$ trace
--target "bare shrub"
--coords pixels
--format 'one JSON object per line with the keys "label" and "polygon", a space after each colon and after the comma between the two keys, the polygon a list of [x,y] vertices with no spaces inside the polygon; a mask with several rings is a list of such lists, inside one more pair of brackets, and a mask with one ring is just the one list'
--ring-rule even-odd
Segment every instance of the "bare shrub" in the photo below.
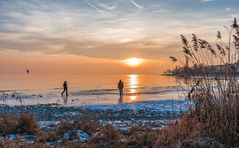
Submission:
{"label": "bare shrub", "polygon": [[63,134],[64,133],[70,130],[72,131],[79,130],[79,129],[83,131],[89,133],[87,134],[92,134],[96,131],[99,126],[97,118],[93,116],[82,116],[80,117],[72,122],[67,121],[63,120],[58,126],[57,129],[57,133]]}
{"label": "bare shrub", "polygon": [[12,115],[5,114],[1,114],[0,121],[0,132],[4,134],[5,135],[7,135],[11,133],[20,134],[36,134],[39,128],[36,120],[32,115],[28,114],[21,114],[18,116],[17,117]]}
{"label": "bare shrub", "polygon": [[17,129],[17,133],[22,134],[24,133],[29,134],[36,134],[39,128],[37,122],[35,117],[34,119],[34,116],[29,114],[23,113],[24,114],[20,114],[17,119],[17,123],[16,127]]}
{"label": "bare shrub", "polygon": [[155,146],[155,142],[157,139],[158,135],[158,131],[156,130],[149,129],[145,130],[141,130],[143,129],[139,127],[132,127],[130,131],[129,136],[127,138],[126,143],[128,146],[143,147],[149,147],[149,148],[153,147],[154,144]]}
{"label": "bare shrub", "polygon": [[5,136],[11,133],[15,133],[16,132],[17,120],[12,116],[2,113],[1,112],[0,119],[0,133],[3,133],[4,135]]}
{"label": "bare shrub", "polygon": [[91,141],[94,143],[105,143],[105,142],[109,143],[113,143],[117,142],[121,139],[121,135],[120,131],[116,129],[116,128],[111,125],[107,125],[102,127],[101,127],[98,132],[94,135],[95,136],[91,138]]}

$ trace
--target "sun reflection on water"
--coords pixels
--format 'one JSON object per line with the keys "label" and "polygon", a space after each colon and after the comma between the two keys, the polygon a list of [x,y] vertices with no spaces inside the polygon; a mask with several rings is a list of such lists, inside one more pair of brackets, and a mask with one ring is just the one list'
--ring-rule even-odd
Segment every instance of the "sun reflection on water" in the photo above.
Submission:
{"label": "sun reflection on water", "polygon": [[137,96],[130,96],[129,99],[130,97],[130,101],[136,101],[137,100]]}
{"label": "sun reflection on water", "polygon": [[140,96],[138,95],[139,81],[139,76],[135,74],[130,75],[128,76],[129,82],[129,96],[127,100],[127,102],[134,102],[140,100]]}

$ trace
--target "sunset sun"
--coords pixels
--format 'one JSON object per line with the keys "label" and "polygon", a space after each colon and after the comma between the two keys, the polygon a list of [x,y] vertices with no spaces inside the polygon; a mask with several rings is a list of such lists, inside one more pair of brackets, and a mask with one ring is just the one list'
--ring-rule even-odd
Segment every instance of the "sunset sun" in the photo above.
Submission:
{"label": "sunset sun", "polygon": [[144,62],[144,60],[140,58],[129,58],[123,61],[125,62],[125,63],[130,66],[135,67],[139,66],[140,65]]}

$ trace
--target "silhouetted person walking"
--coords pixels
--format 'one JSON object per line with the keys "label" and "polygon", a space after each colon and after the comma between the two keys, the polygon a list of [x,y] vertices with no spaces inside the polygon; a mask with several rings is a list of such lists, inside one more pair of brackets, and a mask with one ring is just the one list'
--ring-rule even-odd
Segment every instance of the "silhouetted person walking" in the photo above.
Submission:
{"label": "silhouetted person walking", "polygon": [[62,93],[61,92],[62,96],[63,96],[63,95],[66,91],[66,96],[68,96],[68,90],[67,81],[64,81],[63,85],[63,89],[64,89]]}
{"label": "silhouetted person walking", "polygon": [[124,98],[123,97],[123,92],[124,84],[121,79],[120,81],[119,79],[118,86],[120,99]]}

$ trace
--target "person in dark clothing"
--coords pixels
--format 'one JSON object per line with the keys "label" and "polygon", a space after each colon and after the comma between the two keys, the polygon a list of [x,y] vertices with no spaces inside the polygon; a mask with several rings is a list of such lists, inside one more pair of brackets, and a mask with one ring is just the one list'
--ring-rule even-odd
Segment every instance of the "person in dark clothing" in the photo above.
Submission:
{"label": "person in dark clothing", "polygon": [[124,84],[121,79],[120,81],[119,79],[118,86],[120,99],[124,98],[123,97],[123,92]]}
{"label": "person in dark clothing", "polygon": [[64,89],[62,93],[61,92],[62,97],[63,95],[66,91],[66,96],[68,96],[68,90],[67,81],[64,81],[63,85],[63,89]]}

